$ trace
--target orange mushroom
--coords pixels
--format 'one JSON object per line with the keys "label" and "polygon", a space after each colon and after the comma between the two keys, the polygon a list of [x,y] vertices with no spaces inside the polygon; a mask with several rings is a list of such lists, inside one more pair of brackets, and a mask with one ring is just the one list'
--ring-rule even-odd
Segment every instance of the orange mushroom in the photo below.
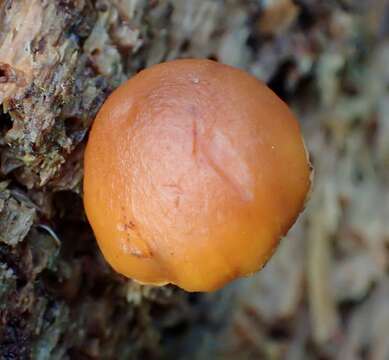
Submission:
{"label": "orange mushroom", "polygon": [[233,279],[257,272],[271,256],[280,240],[293,224],[303,208],[310,185],[310,167],[298,123],[286,105],[264,84],[241,70],[208,60],[178,60],[157,65],[141,72],[126,82],[111,95],[100,110],[91,130],[85,155],[84,199],[86,212],[104,257],[116,271],[142,283],[158,285],[172,283],[188,291],[209,291],[218,289]]}

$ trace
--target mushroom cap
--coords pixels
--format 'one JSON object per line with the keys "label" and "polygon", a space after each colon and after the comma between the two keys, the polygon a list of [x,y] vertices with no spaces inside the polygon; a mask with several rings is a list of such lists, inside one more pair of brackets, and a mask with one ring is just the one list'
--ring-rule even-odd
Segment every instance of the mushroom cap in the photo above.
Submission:
{"label": "mushroom cap", "polygon": [[112,93],[100,110],[91,129],[85,155],[84,200],[86,213],[104,257],[116,271],[141,283],[160,285],[172,283],[188,291],[210,291],[218,289],[233,279],[253,273],[261,269],[274,251],[281,238],[293,224],[302,210],[310,187],[310,166],[298,123],[288,107],[265,85],[250,75],[238,69],[212,61],[187,59],[172,61],[153,66],[137,74]]}

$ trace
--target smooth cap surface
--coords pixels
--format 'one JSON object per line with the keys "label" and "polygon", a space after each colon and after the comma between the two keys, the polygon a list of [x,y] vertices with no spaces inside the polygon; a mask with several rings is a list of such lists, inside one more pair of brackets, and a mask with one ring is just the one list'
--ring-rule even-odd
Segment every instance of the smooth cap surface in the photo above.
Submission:
{"label": "smooth cap surface", "polygon": [[268,87],[243,71],[208,60],[178,60],[156,65],[139,73],[113,92],[101,109],[92,127],[85,155],[84,202],[87,215],[103,254],[115,270],[142,283],[155,284],[173,283],[189,291],[208,291],[217,289],[232,280],[259,270],[270,257],[279,241],[292,225],[301,211],[310,187],[310,167],[298,123],[289,109]]}

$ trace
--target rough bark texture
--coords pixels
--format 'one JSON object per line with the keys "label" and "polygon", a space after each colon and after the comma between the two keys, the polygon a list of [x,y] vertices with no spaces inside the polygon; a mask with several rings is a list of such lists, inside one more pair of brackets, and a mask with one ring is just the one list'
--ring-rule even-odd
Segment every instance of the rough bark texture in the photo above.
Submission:
{"label": "rough bark texture", "polygon": [[[0,3],[0,237],[0,359],[259,359],[388,359],[389,299],[388,253],[389,231],[389,6],[386,0],[262,0],[110,0],[5,0]],[[236,282],[220,292],[209,295],[187,294],[171,287],[157,289],[139,286],[113,273],[99,253],[82,208],[82,156],[88,130],[98,109],[109,93],[128,77],[143,68],[162,61],[181,57],[208,57],[243,68],[265,81],[290,104],[300,119],[316,171],[316,181],[308,207],[266,268],[254,277]]]}

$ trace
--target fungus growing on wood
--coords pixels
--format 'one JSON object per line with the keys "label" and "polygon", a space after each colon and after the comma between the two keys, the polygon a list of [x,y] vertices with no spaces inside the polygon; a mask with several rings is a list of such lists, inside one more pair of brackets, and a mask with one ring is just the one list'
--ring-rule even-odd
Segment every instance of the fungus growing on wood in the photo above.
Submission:
{"label": "fungus growing on wood", "polygon": [[153,66],[139,73],[113,92],[100,110],[91,130],[85,155],[84,199],[86,212],[104,257],[116,271],[142,283],[158,285],[171,283],[189,291],[211,291],[221,287],[232,280],[258,271],[271,256],[280,240],[294,223],[302,210],[311,184],[309,163],[298,123],[289,109],[267,86],[243,71],[208,60],[177,60]]}

